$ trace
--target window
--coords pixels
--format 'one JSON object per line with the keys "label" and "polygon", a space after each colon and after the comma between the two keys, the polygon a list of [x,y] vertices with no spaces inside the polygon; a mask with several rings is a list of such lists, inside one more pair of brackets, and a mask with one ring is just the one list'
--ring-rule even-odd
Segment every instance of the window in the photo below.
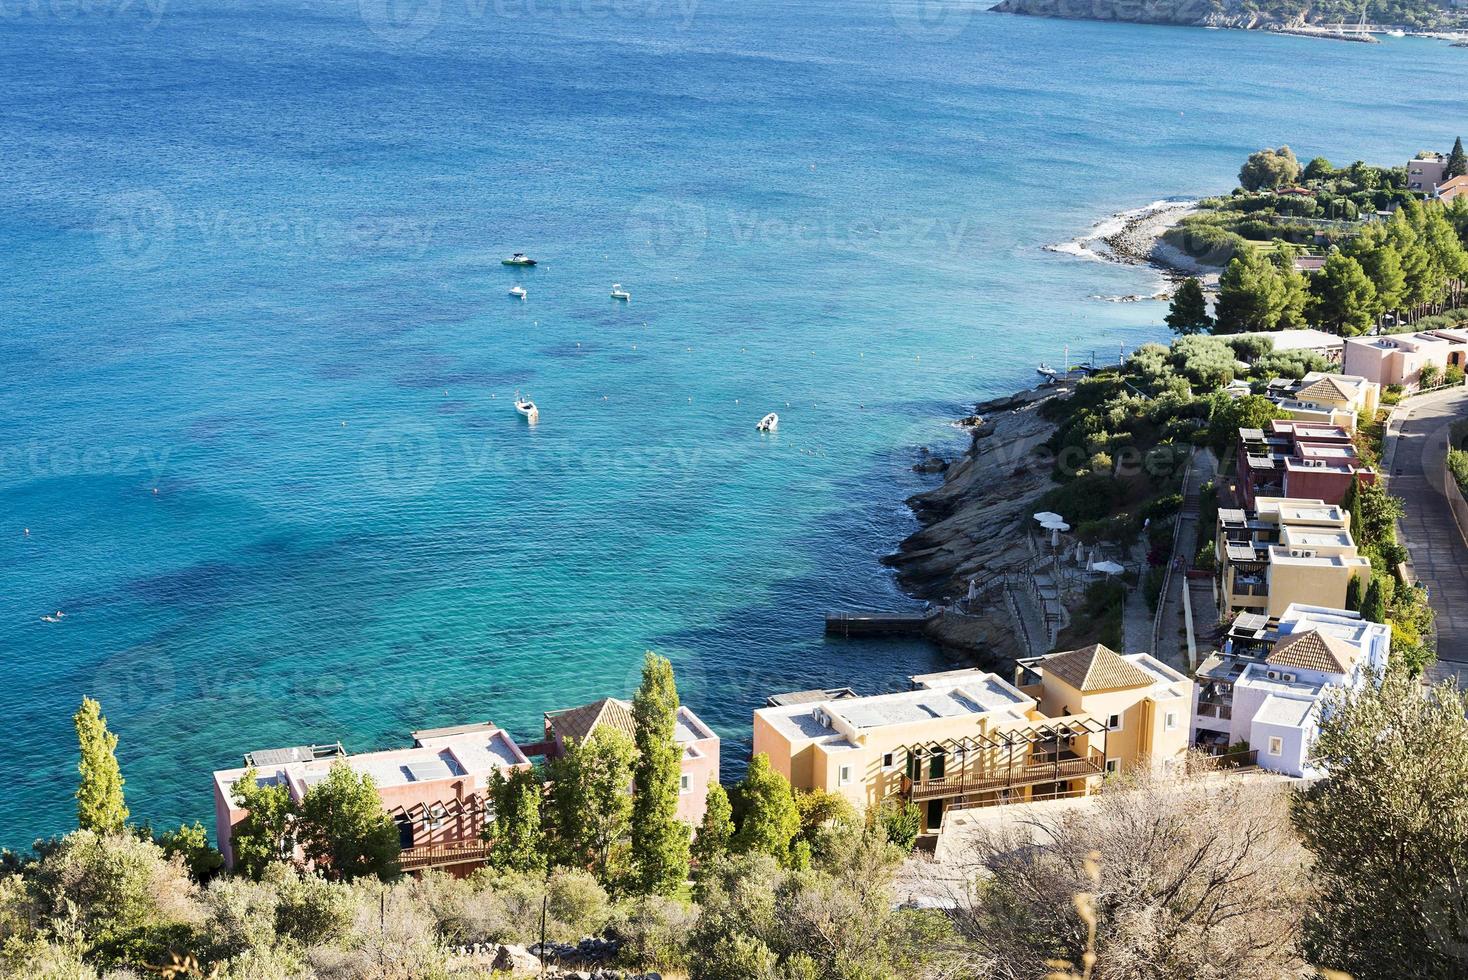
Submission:
{"label": "window", "polygon": [[882,761],[882,766],[884,770],[890,770],[895,768],[895,753],[888,752],[883,754]]}
{"label": "window", "polygon": [[1120,759],[1110,759],[1106,761],[1105,768],[1106,773],[1111,774],[1119,773],[1121,766]]}
{"label": "window", "polygon": [[425,825],[427,829],[438,829],[443,827],[447,821],[447,812],[445,807],[441,804],[436,803],[427,810],[425,816]]}
{"label": "window", "polygon": [[687,774],[682,774],[680,777],[680,786],[679,784],[680,793],[686,793],[690,792],[691,786],[690,776]]}
{"label": "window", "polygon": [[1107,729],[1110,731],[1122,731],[1122,715],[1118,713],[1109,716],[1107,722]]}
{"label": "window", "polygon": [[1282,755],[1283,747],[1283,741],[1281,737],[1277,736],[1270,736],[1268,742],[1268,754],[1271,756],[1278,756]]}
{"label": "window", "polygon": [[839,767],[838,780],[838,785],[848,785],[852,779],[852,767],[849,765],[843,765]]}
{"label": "window", "polygon": [[1174,730],[1177,726],[1177,717],[1176,712],[1169,711],[1165,713],[1164,726],[1164,730]]}

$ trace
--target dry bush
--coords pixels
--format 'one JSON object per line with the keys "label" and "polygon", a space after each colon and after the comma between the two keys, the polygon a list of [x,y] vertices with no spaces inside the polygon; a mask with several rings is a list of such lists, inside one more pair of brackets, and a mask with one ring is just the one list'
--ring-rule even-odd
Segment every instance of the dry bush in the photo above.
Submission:
{"label": "dry bush", "polygon": [[[1077,910],[1077,896],[1090,894],[1097,925],[1095,980],[1282,980],[1301,976],[1304,966],[1296,947],[1304,895],[1304,853],[1287,820],[1289,787],[1229,777],[1133,776],[1084,807],[1050,815],[1025,816],[970,841],[963,861],[973,886],[960,898],[957,922],[979,974],[1005,980],[1032,980],[1046,976],[1055,960],[1081,964],[1088,950],[1088,928]],[[1087,859],[1099,853],[1099,881],[1087,875]]]}

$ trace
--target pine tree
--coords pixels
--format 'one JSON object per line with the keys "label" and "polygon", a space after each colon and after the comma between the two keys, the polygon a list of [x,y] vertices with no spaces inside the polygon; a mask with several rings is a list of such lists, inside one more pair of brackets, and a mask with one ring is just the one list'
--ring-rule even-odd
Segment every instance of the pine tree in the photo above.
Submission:
{"label": "pine tree", "polygon": [[1406,280],[1400,253],[1389,238],[1383,224],[1369,226],[1342,247],[1343,253],[1357,260],[1372,283],[1376,293],[1376,308],[1378,313],[1395,311],[1401,308],[1406,294]]}
{"label": "pine tree", "polygon": [[1450,153],[1444,172],[1444,180],[1468,174],[1468,157],[1465,153],[1462,138],[1458,136]]}
{"label": "pine tree", "polygon": [[79,773],[80,781],[76,792],[78,828],[104,834],[120,833],[125,829],[129,815],[123,792],[124,781],[115,754],[118,738],[109,731],[99,703],[86,696],[73,719],[80,749]]}
{"label": "pine tree", "polygon": [[1264,258],[1251,246],[1243,247],[1220,276],[1218,295],[1215,304],[1215,332],[1224,334],[1251,331],[1266,331],[1275,329],[1286,300],[1286,288],[1273,264]]}
{"label": "pine tree", "polygon": [[387,882],[399,875],[400,840],[397,826],[385,811],[374,781],[370,775],[357,772],[343,761],[337,761],[329,771],[327,777],[307,792],[300,805],[299,836],[306,858],[315,863],[317,870],[330,880],[347,881],[371,875]]}
{"label": "pine tree", "polygon": [[492,868],[522,872],[544,872],[547,863],[545,845],[541,827],[542,777],[535,769],[518,768],[512,771],[508,777],[498,770],[492,773],[486,791],[492,815],[484,826],[483,837],[492,846],[486,863]]}
{"label": "pine tree", "polygon": [[1319,325],[1332,329],[1343,336],[1353,336],[1363,333],[1371,326],[1377,311],[1375,288],[1358,261],[1336,251],[1327,259],[1322,269],[1312,280],[1310,307],[1312,320]]}
{"label": "pine tree", "polygon": [[734,831],[730,798],[720,783],[710,783],[706,797],[705,812],[692,847],[692,855],[701,866],[708,865],[727,853]]}
{"label": "pine tree", "polygon": [[637,757],[634,769],[631,836],[631,860],[635,887],[643,894],[673,894],[688,878],[690,856],[689,827],[676,818],[681,776],[681,752],[675,739],[679,702],[671,662],[649,651],[645,655],[641,685],[634,697],[632,709]]}
{"label": "pine tree", "polygon": [[787,864],[792,861],[791,842],[800,829],[800,820],[787,777],[772,769],[765,753],[759,753],[752,758],[745,778],[738,786],[733,800],[737,829],[731,841],[731,850],[736,853],[766,853]]}
{"label": "pine tree", "polygon": [[1180,284],[1172,300],[1166,321],[1174,332],[1185,335],[1207,332],[1212,328],[1213,321],[1208,312],[1207,300],[1200,280],[1195,277],[1189,277]]}
{"label": "pine tree", "polygon": [[1271,257],[1280,283],[1280,297],[1277,315],[1272,330],[1300,329],[1307,326],[1305,313],[1309,295],[1309,286],[1304,274],[1296,268],[1293,250],[1282,248],[1276,250]]}

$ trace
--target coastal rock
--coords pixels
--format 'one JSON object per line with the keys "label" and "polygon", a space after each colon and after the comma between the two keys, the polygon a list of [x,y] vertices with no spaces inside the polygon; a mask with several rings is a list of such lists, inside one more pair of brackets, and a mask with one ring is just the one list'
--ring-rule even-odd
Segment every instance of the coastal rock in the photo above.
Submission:
{"label": "coastal rock", "polygon": [[[977,407],[991,433],[981,438],[977,434],[967,455],[949,464],[942,486],[910,498],[908,502],[924,527],[901,544],[897,553],[884,560],[896,570],[899,584],[911,594],[937,603],[964,596],[970,577],[1012,565],[1029,557],[1027,533],[1035,498],[1053,486],[1048,458],[1040,450],[1055,429],[1038,411],[1040,404],[1070,389],[1063,385],[1023,393]],[[982,623],[955,621],[937,628],[986,637],[989,632]],[[1006,622],[1003,630],[1013,633]]]}
{"label": "coastal rock", "polygon": [[525,973],[532,973],[540,971],[542,967],[541,960],[524,947],[512,945],[500,945],[496,951],[491,969],[498,971]]}

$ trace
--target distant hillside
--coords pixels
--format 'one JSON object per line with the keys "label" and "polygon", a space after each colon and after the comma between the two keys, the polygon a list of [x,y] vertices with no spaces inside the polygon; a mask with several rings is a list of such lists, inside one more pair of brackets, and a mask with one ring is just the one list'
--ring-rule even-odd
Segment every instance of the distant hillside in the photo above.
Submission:
{"label": "distant hillside", "polygon": [[[1251,29],[1290,28],[1306,25],[1353,24],[1360,20],[1362,6],[1359,0],[1191,0],[1004,0],[992,9],[1002,12],[1069,19],[1083,19],[1210,26]],[[1450,0],[1370,0],[1368,18],[1370,24],[1418,29],[1437,29],[1451,26],[1457,19],[1450,10]]]}

